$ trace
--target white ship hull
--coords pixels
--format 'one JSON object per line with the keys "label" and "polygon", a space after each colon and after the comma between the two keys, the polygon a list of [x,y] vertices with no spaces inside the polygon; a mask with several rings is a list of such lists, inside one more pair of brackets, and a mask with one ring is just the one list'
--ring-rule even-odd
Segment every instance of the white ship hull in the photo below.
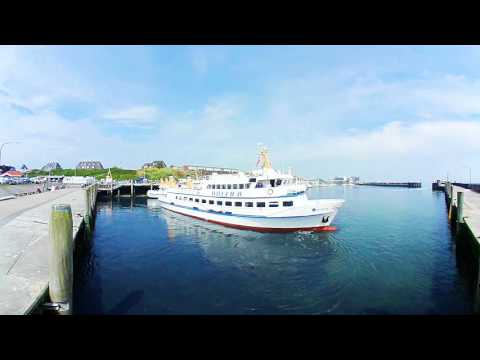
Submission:
{"label": "white ship hull", "polygon": [[173,205],[159,199],[160,205],[163,208],[173,212],[206,221],[222,225],[241,229],[265,232],[284,232],[307,231],[319,232],[322,231],[333,231],[337,228],[330,226],[337,213],[337,209],[332,209],[328,211],[319,211],[313,215],[303,216],[288,216],[284,217],[280,216],[275,217],[271,216],[255,216],[228,214],[198,209],[189,208],[184,206]]}

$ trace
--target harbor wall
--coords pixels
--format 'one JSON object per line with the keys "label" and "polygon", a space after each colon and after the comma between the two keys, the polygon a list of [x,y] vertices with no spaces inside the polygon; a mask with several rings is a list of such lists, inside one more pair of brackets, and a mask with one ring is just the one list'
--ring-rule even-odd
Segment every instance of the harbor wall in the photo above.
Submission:
{"label": "harbor wall", "polygon": [[[462,184],[445,182],[444,190],[447,207],[448,219],[451,226],[452,233],[455,237],[457,248],[467,260],[469,271],[472,275],[473,286],[472,286],[474,301],[474,313],[480,313],[480,194],[473,190],[473,186],[469,186],[469,184]],[[466,187],[458,185],[467,185],[470,189]]]}
{"label": "harbor wall", "polygon": [[22,199],[29,200],[33,205],[21,211],[12,218],[7,218],[0,222],[0,253],[5,256],[0,259],[0,314],[23,315],[33,314],[58,313],[54,311],[48,311],[45,306],[51,301],[49,284],[53,276],[61,276],[65,274],[52,274],[51,263],[52,235],[51,220],[52,208],[61,204],[67,205],[71,211],[70,231],[73,242],[70,247],[73,253],[77,246],[92,234],[95,221],[97,186],[92,185],[86,188],[68,189],[4,201],[2,205],[8,204],[10,208],[18,207]]}

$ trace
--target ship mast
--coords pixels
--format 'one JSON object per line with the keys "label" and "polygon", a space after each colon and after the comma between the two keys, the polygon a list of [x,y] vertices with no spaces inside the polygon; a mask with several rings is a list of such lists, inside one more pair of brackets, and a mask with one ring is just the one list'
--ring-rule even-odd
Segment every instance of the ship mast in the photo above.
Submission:
{"label": "ship mast", "polygon": [[259,158],[257,162],[257,168],[260,164],[260,167],[264,170],[268,169],[272,169],[272,165],[268,155],[268,151],[266,147],[264,146],[262,146],[260,150]]}

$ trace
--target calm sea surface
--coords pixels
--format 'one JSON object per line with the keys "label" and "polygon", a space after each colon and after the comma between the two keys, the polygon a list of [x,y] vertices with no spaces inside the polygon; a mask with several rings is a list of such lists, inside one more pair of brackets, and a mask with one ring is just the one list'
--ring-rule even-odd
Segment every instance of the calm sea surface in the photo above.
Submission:
{"label": "calm sea surface", "polygon": [[267,234],[227,228],[162,210],[155,199],[136,198],[133,202],[128,198],[99,203],[94,235],[88,244],[83,244],[76,251],[74,308],[76,313],[86,314],[468,314],[473,311],[472,280],[456,250],[455,241],[450,232],[443,193],[433,192],[428,188],[416,189],[336,186],[309,190],[310,198],[343,198],[347,201],[334,222],[339,230],[331,233]]}

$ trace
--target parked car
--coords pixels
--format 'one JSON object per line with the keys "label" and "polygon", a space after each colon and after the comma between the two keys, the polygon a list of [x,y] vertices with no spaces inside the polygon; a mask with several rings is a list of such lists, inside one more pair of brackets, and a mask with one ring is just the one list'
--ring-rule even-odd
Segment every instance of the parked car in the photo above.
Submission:
{"label": "parked car", "polygon": [[143,177],[140,177],[135,179],[135,183],[139,184],[143,184],[148,183],[148,179]]}

